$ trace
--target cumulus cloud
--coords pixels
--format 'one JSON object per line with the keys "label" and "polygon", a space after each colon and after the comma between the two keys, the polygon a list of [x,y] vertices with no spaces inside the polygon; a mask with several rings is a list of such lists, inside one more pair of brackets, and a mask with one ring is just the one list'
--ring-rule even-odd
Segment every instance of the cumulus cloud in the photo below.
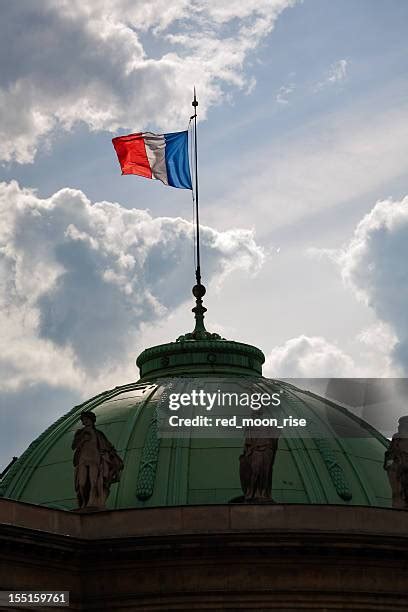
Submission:
{"label": "cumulus cloud", "polygon": [[[343,280],[355,293],[357,297],[374,310],[378,319],[386,324],[387,328],[382,327],[382,332],[377,332],[377,341],[379,345],[385,343],[389,345],[394,363],[402,369],[404,373],[408,374],[408,268],[406,263],[408,259],[408,196],[400,201],[386,200],[378,202],[374,207],[359,223],[349,244],[343,250],[328,253],[340,267]],[[372,329],[367,339],[372,342]],[[389,332],[384,335],[384,329]]]}
{"label": "cumulus cloud", "polygon": [[274,348],[267,357],[264,369],[264,375],[275,378],[305,378],[312,377],[319,378],[342,377],[351,377],[359,375],[352,358],[335,345],[320,337],[302,335],[295,338],[290,339],[280,346]]}
{"label": "cumulus cloud", "polygon": [[389,354],[394,347],[397,341],[397,339],[390,326],[378,320],[377,322],[362,330],[358,335],[357,340],[370,348],[374,348],[378,352],[380,349],[385,355]]}
{"label": "cumulus cloud", "polygon": [[[82,191],[65,188],[45,199],[39,198],[34,191],[20,188],[16,182],[0,183],[0,253],[1,359],[1,387],[16,388],[34,381],[78,389],[92,378],[101,377],[132,363],[140,329],[147,324],[154,324],[189,297],[193,278],[192,251],[193,229],[191,223],[181,218],[153,217],[145,210],[123,208],[117,203],[103,202],[91,203]],[[238,269],[254,272],[262,265],[263,253],[249,230],[218,232],[208,227],[201,227],[202,245],[207,279],[219,279],[233,270]]]}
{"label": "cumulus cloud", "polygon": [[2,389],[0,396],[0,429],[1,433],[0,456],[0,472],[9,463],[13,456],[21,454],[33,439],[39,435],[53,422],[83,400],[82,394],[71,389],[39,383],[32,385],[26,386],[17,392],[11,389]]}
{"label": "cumulus cloud", "polygon": [[242,88],[252,86],[252,79],[246,76],[245,63],[248,55],[273,28],[278,15],[297,0],[244,0],[221,3],[208,0],[176,0],[170,3],[163,0],[69,0],[23,0],[3,3],[0,30],[0,159],[4,161],[32,162],[40,142],[50,144],[50,137],[57,130],[68,130],[80,122],[84,123],[92,130],[140,129],[150,127],[184,129],[189,112],[193,82],[204,95],[200,96],[200,115],[205,116],[206,109],[221,100],[226,84]]}

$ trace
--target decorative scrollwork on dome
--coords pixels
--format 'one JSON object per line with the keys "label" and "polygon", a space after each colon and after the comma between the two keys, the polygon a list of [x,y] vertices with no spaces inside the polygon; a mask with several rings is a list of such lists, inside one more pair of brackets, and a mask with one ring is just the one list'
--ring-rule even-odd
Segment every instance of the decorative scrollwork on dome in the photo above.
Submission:
{"label": "decorative scrollwork on dome", "polygon": [[160,445],[160,441],[157,434],[157,411],[154,409],[152,418],[149,425],[142,452],[137,481],[136,490],[136,495],[138,499],[144,501],[150,498],[153,493]]}
{"label": "decorative scrollwork on dome", "polygon": [[188,333],[182,335],[177,338],[176,342],[182,342],[192,340],[196,341],[197,340],[226,340],[216,333],[212,333],[205,330],[206,331],[196,331]]}
{"label": "decorative scrollwork on dome", "polygon": [[352,492],[347,480],[344,472],[341,466],[337,463],[335,454],[328,440],[324,438],[313,438],[316,445],[328,470],[330,477],[339,496],[346,501],[350,501],[352,498]]}

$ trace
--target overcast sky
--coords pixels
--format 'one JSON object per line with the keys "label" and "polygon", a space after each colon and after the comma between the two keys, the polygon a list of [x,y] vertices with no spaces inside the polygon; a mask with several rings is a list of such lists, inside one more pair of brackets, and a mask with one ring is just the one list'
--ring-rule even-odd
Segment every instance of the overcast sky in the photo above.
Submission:
{"label": "overcast sky", "polygon": [[268,355],[264,374],[275,377],[404,376],[408,371],[408,107],[407,43],[408,3],[402,0],[232,0],[227,3],[205,0],[22,0],[0,3],[0,265],[1,466],[72,405],[106,389],[138,378],[134,360],[145,346],[170,341],[193,328],[191,287],[194,281],[191,193],[133,176],[121,176],[111,141],[113,135],[147,130],[168,132],[187,129],[194,83],[199,95],[199,159],[204,283],[208,286],[206,327],[228,338],[256,344]]}

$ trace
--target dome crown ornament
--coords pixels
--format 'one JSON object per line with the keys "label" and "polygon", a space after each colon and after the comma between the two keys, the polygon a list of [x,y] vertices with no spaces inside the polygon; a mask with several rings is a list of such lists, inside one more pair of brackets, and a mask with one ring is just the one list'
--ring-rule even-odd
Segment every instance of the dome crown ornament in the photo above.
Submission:
{"label": "dome crown ornament", "polygon": [[195,316],[195,327],[193,332],[181,335],[177,338],[176,342],[194,341],[201,340],[226,340],[219,335],[220,334],[208,332],[205,327],[204,322],[204,315],[207,310],[203,305],[203,298],[206,292],[205,286],[199,282],[193,287],[192,292],[196,300],[196,305],[192,310]]}
{"label": "dome crown ornament", "polygon": [[175,342],[154,346],[144,350],[137,359],[136,363],[140,370],[141,379],[154,379],[162,377],[208,375],[215,374],[225,376],[237,375],[246,376],[261,376],[265,356],[258,348],[244,343],[227,340],[216,333],[207,332],[204,323],[204,315],[207,310],[203,305],[203,298],[206,292],[205,287],[197,277],[197,283],[191,291],[196,299],[196,304],[192,311],[195,316],[195,327],[193,331],[179,336]]}

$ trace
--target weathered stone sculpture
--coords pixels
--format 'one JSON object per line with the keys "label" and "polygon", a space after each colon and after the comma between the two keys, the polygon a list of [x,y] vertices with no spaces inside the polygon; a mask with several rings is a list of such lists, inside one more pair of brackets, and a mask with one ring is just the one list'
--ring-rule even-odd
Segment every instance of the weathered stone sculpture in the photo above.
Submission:
{"label": "weathered stone sculpture", "polygon": [[72,445],[74,452],[73,464],[75,469],[74,480],[79,509],[96,509],[101,510],[105,508],[106,501],[110,491],[111,484],[119,481],[121,472],[123,468],[123,462],[113,446],[102,432],[95,428],[96,415],[90,411],[86,411],[81,414],[81,420],[84,426],[76,431]]}
{"label": "weathered stone sculpture", "polygon": [[268,438],[256,438],[246,437],[243,452],[240,457],[240,478],[245,502],[273,502],[271,495],[273,466],[279,441],[278,437]]}
{"label": "weathered stone sculpture", "polygon": [[393,437],[389,447],[385,454],[384,461],[384,468],[387,472],[392,491],[392,504],[393,508],[408,508],[408,416],[404,416],[399,419],[398,431]]}

